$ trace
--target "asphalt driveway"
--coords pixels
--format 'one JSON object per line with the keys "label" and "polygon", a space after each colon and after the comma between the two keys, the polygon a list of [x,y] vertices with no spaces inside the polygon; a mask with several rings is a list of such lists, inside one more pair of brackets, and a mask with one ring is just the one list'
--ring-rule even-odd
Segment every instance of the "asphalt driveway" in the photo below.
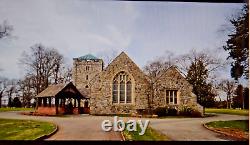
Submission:
{"label": "asphalt driveway", "polygon": [[[113,131],[109,132],[105,132],[101,129],[101,125],[102,121],[108,119],[113,121],[113,117],[100,116],[82,115],[75,115],[63,117],[52,117],[36,116],[32,116],[22,115],[17,112],[0,112],[0,118],[21,119],[29,119],[47,121],[57,124],[59,128],[58,132],[47,140],[122,140],[120,132],[115,132]],[[150,126],[155,129],[167,135],[171,140],[191,141],[217,141],[230,140],[219,134],[209,130],[203,127],[203,124],[211,121],[228,120],[247,120],[249,116],[228,115],[224,114],[220,114],[214,117],[198,118],[176,118],[156,119],[150,118]],[[144,120],[147,118],[137,118],[123,117],[125,118],[118,118],[126,121],[130,119],[140,120]]]}
{"label": "asphalt driveway", "polygon": [[171,140],[182,141],[221,141],[230,140],[230,139],[218,133],[216,133],[205,128],[203,125],[204,124],[208,122],[215,121],[237,120],[248,120],[248,116],[231,115],[223,114],[217,114],[219,115],[213,117],[199,118],[179,118],[159,119],[155,119],[150,122],[151,127],[167,135]]}

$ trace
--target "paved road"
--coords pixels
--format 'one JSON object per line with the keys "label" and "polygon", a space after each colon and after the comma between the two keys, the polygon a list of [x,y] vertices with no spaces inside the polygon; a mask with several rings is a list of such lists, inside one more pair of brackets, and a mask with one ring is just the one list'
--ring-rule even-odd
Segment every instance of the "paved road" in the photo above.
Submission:
{"label": "paved road", "polygon": [[[48,121],[55,123],[59,126],[59,131],[51,137],[50,136],[49,140],[121,140],[121,136],[119,132],[106,132],[102,131],[101,126],[101,122],[106,119],[108,119],[113,122],[113,117],[98,116],[82,115],[76,115],[64,117],[55,117],[33,116],[21,115],[17,112],[0,112],[0,118],[24,119],[28,119]],[[179,118],[157,119],[150,119],[150,126],[155,129],[167,135],[172,140],[177,140],[186,141],[190,140],[195,141],[218,141],[229,140],[219,134],[209,130],[203,127],[203,124],[207,122],[221,120],[239,120],[248,119],[248,116],[229,115],[223,114],[219,114],[218,116],[203,118]],[[132,119],[139,120],[137,119],[145,120],[145,118],[131,118],[125,117],[127,118],[118,118],[126,121]]]}
{"label": "paved road", "polygon": [[231,120],[247,120],[248,116],[229,115],[223,114],[219,114],[218,116],[202,118],[182,118],[176,119],[178,118],[166,119],[155,119],[150,122],[151,127],[167,135],[171,140],[184,141],[192,140],[193,141],[216,141],[231,140],[228,138],[226,138],[220,134],[214,132],[207,129],[203,127],[203,124],[212,121],[217,121],[222,120],[220,121]]}
{"label": "paved road", "polygon": [[106,132],[102,131],[101,126],[102,121],[106,119],[112,120],[114,118],[101,116],[80,115],[75,115],[64,117],[52,117],[36,116],[32,116],[22,115],[17,112],[0,112],[0,118],[21,119],[25,119],[40,120],[52,122],[58,125],[59,129],[57,133],[50,137],[48,140],[122,140],[121,135],[119,132]]}

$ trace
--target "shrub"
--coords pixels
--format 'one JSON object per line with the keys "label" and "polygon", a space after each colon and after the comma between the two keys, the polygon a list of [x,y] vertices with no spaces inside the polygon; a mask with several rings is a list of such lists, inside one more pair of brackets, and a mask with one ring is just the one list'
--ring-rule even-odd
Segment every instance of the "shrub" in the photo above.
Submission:
{"label": "shrub", "polygon": [[168,108],[164,107],[159,107],[154,110],[154,114],[158,115],[158,117],[166,116],[167,114],[166,109]]}
{"label": "shrub", "polygon": [[193,109],[191,107],[187,106],[182,106],[179,111],[179,115],[186,116],[191,116]]}
{"label": "shrub", "polygon": [[202,117],[201,111],[200,113],[199,111],[194,109],[191,114],[191,117]]}
{"label": "shrub", "polygon": [[179,111],[179,115],[185,116],[196,117],[201,117],[202,116],[200,112],[197,110],[189,106],[182,106]]}
{"label": "shrub", "polygon": [[172,107],[168,107],[166,110],[166,115],[171,116],[176,116],[178,111],[177,110],[176,108]]}

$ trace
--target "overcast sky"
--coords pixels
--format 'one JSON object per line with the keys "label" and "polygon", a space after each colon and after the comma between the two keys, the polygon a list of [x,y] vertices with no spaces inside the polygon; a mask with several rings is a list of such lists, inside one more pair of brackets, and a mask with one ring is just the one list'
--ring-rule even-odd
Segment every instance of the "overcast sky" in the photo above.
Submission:
{"label": "overcast sky", "polygon": [[[18,65],[18,61],[23,51],[29,51],[30,47],[37,43],[41,43],[46,46],[57,48],[66,58],[67,63],[72,64],[72,58],[81,56],[90,53],[98,57],[109,53],[125,51],[135,62],[141,68],[149,61],[164,55],[170,51],[177,55],[185,54],[194,49],[215,51],[215,55],[222,58],[226,58],[228,54],[219,48],[226,43],[227,37],[224,33],[219,32],[228,22],[227,18],[240,10],[243,4],[201,3],[163,2],[138,2],[116,1],[95,1],[73,0],[0,0],[0,24],[5,20],[14,27],[13,37],[2,39],[0,41],[0,66],[4,71],[0,72],[3,76],[11,78],[19,78],[23,76],[24,72]],[[229,71],[225,71],[225,76],[230,76]]]}

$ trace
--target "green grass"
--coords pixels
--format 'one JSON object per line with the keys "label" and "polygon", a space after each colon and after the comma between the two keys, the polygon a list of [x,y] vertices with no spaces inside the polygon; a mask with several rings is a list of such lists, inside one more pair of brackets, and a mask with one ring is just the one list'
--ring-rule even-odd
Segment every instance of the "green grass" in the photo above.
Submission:
{"label": "green grass", "polygon": [[5,119],[0,119],[0,140],[34,140],[44,135],[47,135],[53,131],[56,127],[55,125],[51,123],[38,121],[27,120],[23,120]]}
{"label": "green grass", "polygon": [[34,111],[34,108],[11,108],[7,107],[9,108],[0,108],[0,112],[9,111]]}
{"label": "green grass", "polygon": [[241,115],[248,116],[249,114],[249,110],[243,109],[245,110],[230,109],[219,109],[209,108],[205,108],[205,112],[208,113],[217,113],[226,114]]}
{"label": "green grass", "polygon": [[243,131],[248,132],[249,130],[249,121],[247,120],[234,120],[232,121],[216,121],[207,123],[205,124],[209,127],[218,128],[228,128],[239,129]]}
{"label": "green grass", "polygon": [[124,135],[126,140],[131,141],[165,141],[170,139],[165,135],[159,132],[158,132],[150,127],[147,127],[147,128],[144,135],[139,135],[139,132],[141,132],[141,127],[140,129],[139,124],[137,124],[137,131],[130,132],[125,129],[123,132]]}

